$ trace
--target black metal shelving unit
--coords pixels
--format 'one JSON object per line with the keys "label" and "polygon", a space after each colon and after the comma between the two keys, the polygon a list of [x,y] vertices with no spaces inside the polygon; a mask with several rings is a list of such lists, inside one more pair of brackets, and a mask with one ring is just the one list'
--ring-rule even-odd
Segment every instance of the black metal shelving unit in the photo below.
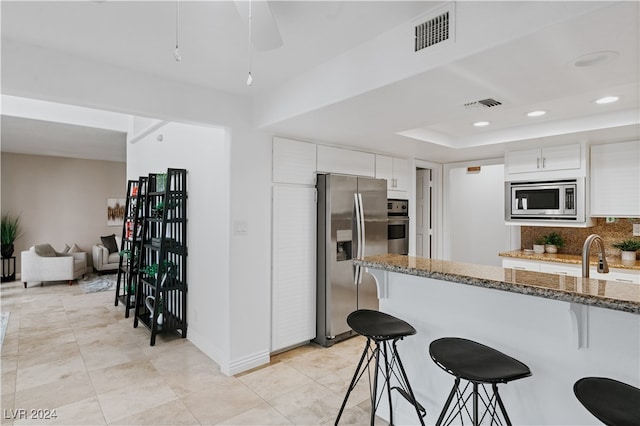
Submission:
{"label": "black metal shelving unit", "polygon": [[147,189],[144,201],[144,218],[142,222],[140,255],[138,261],[134,327],[141,322],[151,330],[150,346],[155,345],[157,334],[180,331],[183,339],[187,336],[187,180],[187,170],[169,168],[166,174],[152,174],[148,176]]}
{"label": "black metal shelving unit", "polygon": [[127,194],[125,206],[125,221],[123,225],[122,236],[122,243],[117,278],[116,291],[114,303],[117,307],[120,301],[125,307],[125,317],[128,318],[130,314],[130,310],[135,307],[135,291],[137,279],[137,275],[138,259],[140,251],[140,231],[143,224],[144,198],[147,177],[141,177],[137,180],[129,180],[127,186]]}

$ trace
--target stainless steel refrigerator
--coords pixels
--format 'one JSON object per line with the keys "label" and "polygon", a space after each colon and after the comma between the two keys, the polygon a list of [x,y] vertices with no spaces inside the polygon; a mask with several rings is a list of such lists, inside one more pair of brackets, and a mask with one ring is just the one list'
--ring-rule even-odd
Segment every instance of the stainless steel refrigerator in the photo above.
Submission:
{"label": "stainless steel refrigerator", "polygon": [[318,204],[317,251],[318,255],[317,274],[317,303],[316,342],[324,346],[329,346],[354,334],[346,321],[347,315],[358,309],[378,309],[377,288],[373,277],[358,266],[353,265],[353,259],[373,255],[387,253],[387,180],[332,174],[319,174],[317,178]]}

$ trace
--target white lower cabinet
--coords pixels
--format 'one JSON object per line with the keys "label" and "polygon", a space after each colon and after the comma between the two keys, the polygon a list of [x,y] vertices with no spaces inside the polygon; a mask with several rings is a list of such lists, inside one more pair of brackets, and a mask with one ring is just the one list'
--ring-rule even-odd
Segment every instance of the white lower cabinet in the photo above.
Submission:
{"label": "white lower cabinet", "polygon": [[523,270],[531,271],[540,272],[540,266],[537,262],[524,260],[519,260],[508,258],[502,259],[502,267],[505,268]]}
{"label": "white lower cabinet", "polygon": [[541,261],[540,265],[540,272],[557,274],[558,275],[577,276],[581,276],[581,266],[576,266],[564,264],[552,263],[548,262],[542,263]]}
{"label": "white lower cabinet", "polygon": [[610,268],[610,272],[606,274],[602,274],[595,271],[593,266],[590,271],[590,278],[604,279],[610,281],[615,281],[620,282],[640,284],[640,271],[636,271],[619,269],[615,269]]}
{"label": "white lower cabinet", "polygon": [[[533,271],[568,276],[579,277],[583,274],[581,265],[568,264],[562,263],[504,258],[502,261],[502,267],[506,268]],[[617,268],[610,268],[610,272],[605,274],[598,273],[595,266],[591,264],[589,273],[590,278],[627,283],[633,283],[640,284],[640,271]]]}
{"label": "white lower cabinet", "polygon": [[315,337],[316,301],[316,189],[312,187],[297,186],[273,185],[273,198],[272,277],[272,324],[271,351],[276,351],[311,340]]}

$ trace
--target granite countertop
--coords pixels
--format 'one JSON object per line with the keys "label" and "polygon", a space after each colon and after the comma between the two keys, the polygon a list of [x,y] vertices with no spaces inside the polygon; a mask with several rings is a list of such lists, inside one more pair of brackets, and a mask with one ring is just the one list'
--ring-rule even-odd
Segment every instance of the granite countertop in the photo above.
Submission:
{"label": "granite countertop", "polygon": [[[555,253],[557,254],[546,253],[538,254],[531,251],[519,250],[513,250],[515,251],[501,252],[498,256],[529,260],[582,265],[582,257],[578,255]],[[627,269],[640,271],[640,261],[622,261],[620,257],[607,256],[608,267],[612,268]],[[597,257],[592,256],[590,259],[590,265],[597,265]]]}
{"label": "granite countertop", "polygon": [[354,263],[370,268],[488,288],[576,303],[640,314],[640,285],[636,284],[567,276],[482,265],[471,264],[422,258],[403,255],[386,254],[367,257],[363,260],[354,260]]}

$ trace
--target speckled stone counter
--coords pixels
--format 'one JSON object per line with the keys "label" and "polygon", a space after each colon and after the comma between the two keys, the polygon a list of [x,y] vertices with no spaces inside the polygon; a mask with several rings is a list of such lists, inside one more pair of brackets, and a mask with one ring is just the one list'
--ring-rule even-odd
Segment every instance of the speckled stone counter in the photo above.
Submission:
{"label": "speckled stone counter", "polygon": [[589,279],[489,266],[428,259],[401,255],[387,254],[367,257],[363,260],[355,260],[354,263],[370,268],[452,282],[528,295],[633,313],[640,314],[640,285],[594,279]]}
{"label": "speckled stone counter", "polygon": [[[516,251],[501,252],[498,256],[529,260],[582,265],[582,260],[581,256],[570,254],[557,253],[555,254],[545,253],[539,254],[523,250],[514,250]],[[610,268],[614,268],[634,270],[640,271],[640,261],[622,261],[620,257],[607,256],[607,261]],[[590,265],[597,265],[597,257],[590,257]]]}

